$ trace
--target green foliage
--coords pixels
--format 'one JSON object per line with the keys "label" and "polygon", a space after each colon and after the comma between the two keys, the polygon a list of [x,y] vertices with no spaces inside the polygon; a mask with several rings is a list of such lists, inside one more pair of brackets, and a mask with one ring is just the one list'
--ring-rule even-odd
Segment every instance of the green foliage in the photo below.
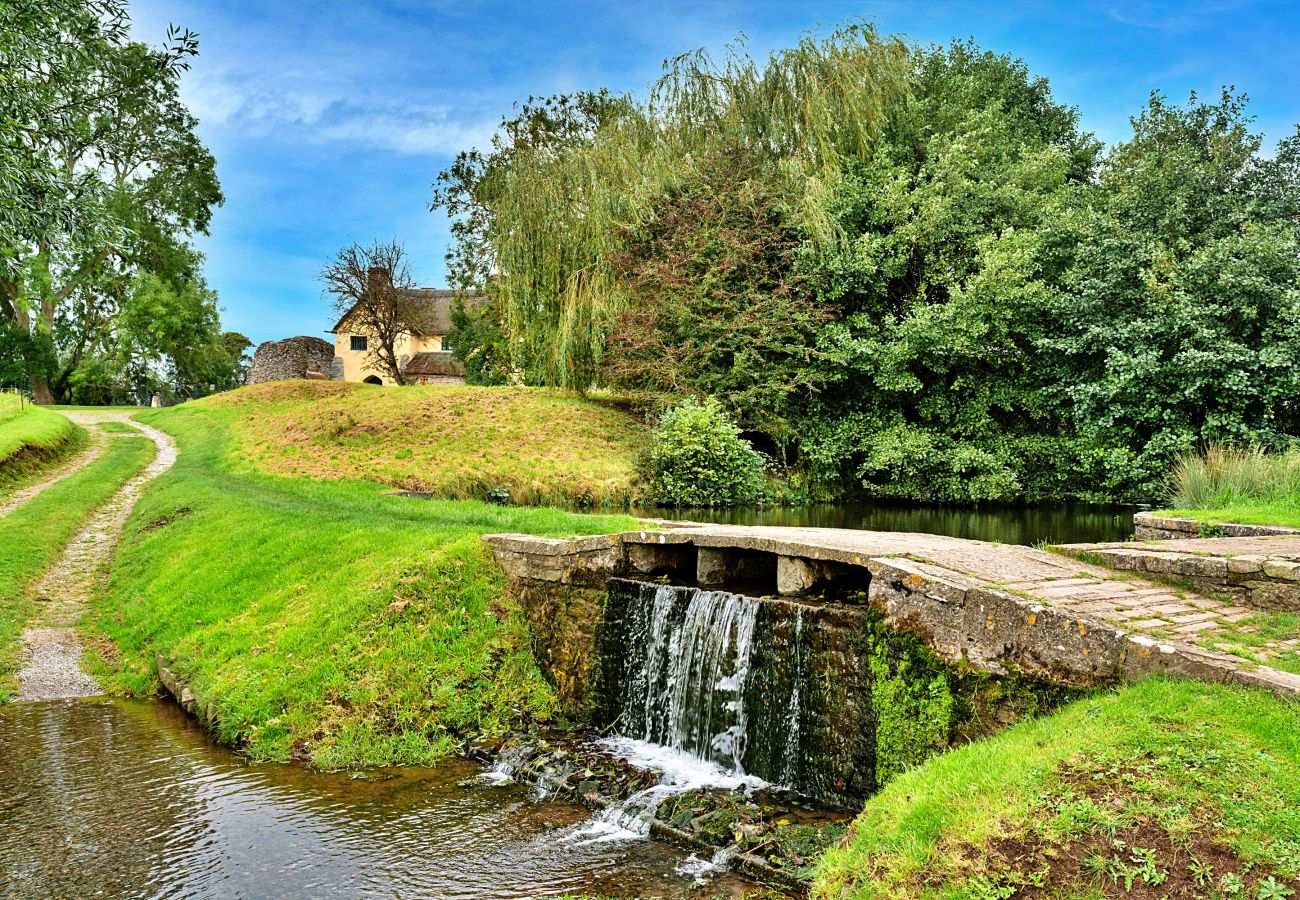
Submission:
{"label": "green foliage", "polygon": [[[215,303],[200,276],[201,258],[187,243],[192,234],[206,232],[212,208],[222,202],[214,160],[196,136],[197,121],[179,99],[179,78],[197,52],[197,36],[173,27],[160,48],[130,41],[125,5],[117,0],[53,0],[0,6],[0,56],[5,74],[0,99],[0,296],[0,368],[10,370],[16,357],[39,403],[66,400],[75,390],[116,378],[122,387],[148,374],[148,381],[208,375],[205,358],[217,338]],[[175,302],[165,303],[162,337],[125,320],[138,305],[157,306],[160,288],[170,292]],[[149,276],[160,284],[141,284]]]}
{"label": "green foliage", "polygon": [[1153,498],[1175,456],[1216,440],[1278,448],[1300,436],[1300,132],[1267,159],[1239,94],[1178,106],[1155,93],[1133,122],[1132,138],[1105,150],[1020,60],[983,51],[970,42],[912,49],[865,26],[853,25],[774,54],[762,66],[735,48],[721,65],[698,53],[672,59],[646,101],[588,102],[514,120],[528,139],[497,147],[475,179],[472,248],[483,272],[497,268],[502,340],[528,379],[586,390],[596,383],[646,393],[656,402],[685,394],[713,396],[748,430],[761,434],[813,490],[939,501]]}
{"label": "green foliage", "polygon": [[670,506],[728,506],[756,501],[762,485],[763,459],[740,434],[740,429],[728,418],[719,401],[711,398],[704,401],[688,399],[662,415],[654,430],[647,474],[657,501]]}
{"label": "green foliage", "polygon": [[707,159],[665,194],[650,201],[640,223],[620,233],[622,248],[611,260],[611,268],[624,293],[621,309],[610,325],[602,368],[603,380],[617,389],[647,394],[667,402],[684,394],[721,397],[747,430],[761,431],[783,446],[795,442],[801,406],[817,388],[820,372],[810,364],[818,331],[832,316],[832,308],[817,303],[809,282],[792,269],[799,235],[769,184],[754,176],[757,165],[751,154],[737,148]]}
{"label": "green foliage", "polygon": [[459,298],[451,307],[451,330],[449,340],[455,355],[465,366],[467,384],[482,386],[504,385],[518,380],[513,369],[507,340],[500,326],[498,312],[494,303],[490,301],[469,310]]}
{"label": "green foliage", "polygon": [[1188,509],[1196,508],[1211,509],[1233,506],[1286,501],[1300,506],[1300,451],[1293,450],[1272,454],[1257,447],[1244,448],[1212,442],[1202,453],[1185,453],[1178,458],[1173,470],[1167,499],[1170,505]]}

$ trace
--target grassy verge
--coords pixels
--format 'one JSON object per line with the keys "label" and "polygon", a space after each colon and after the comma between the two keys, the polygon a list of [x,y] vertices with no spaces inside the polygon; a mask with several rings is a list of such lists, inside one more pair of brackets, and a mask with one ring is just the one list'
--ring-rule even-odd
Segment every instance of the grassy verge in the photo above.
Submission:
{"label": "grassy verge", "polygon": [[813,896],[874,898],[1201,897],[1286,898],[1300,885],[1300,706],[1261,691],[1154,678],[1112,694],[1080,701],[1052,715],[1025,722],[991,738],[936,757],[896,778],[867,804],[844,845],[827,852],[820,864]]}
{"label": "grassy verge", "polygon": [[1300,527],[1300,451],[1269,453],[1257,448],[1240,448],[1223,445],[1211,445],[1203,453],[1184,456],[1178,460],[1173,470],[1168,501],[1171,508],[1160,514],[1198,519],[1210,523],[1235,523]]}
{"label": "grassy verge", "polygon": [[1300,502],[1276,502],[1242,503],[1226,506],[1177,508],[1157,510],[1158,515],[1197,519],[1212,525],[1224,523],[1263,525],[1276,525],[1300,528]]}
{"label": "grassy verge", "polygon": [[87,440],[86,432],[66,417],[47,408],[25,404],[20,408],[16,394],[0,394],[0,492],[37,477],[43,469],[81,448]]}
{"label": "grassy verge", "polygon": [[422,387],[390,388],[330,382],[298,381],[257,385],[187,404],[204,408],[234,434],[240,459],[264,472],[320,479],[363,479],[402,489],[427,492],[450,499],[507,499],[515,504],[623,508],[636,498],[634,460],[646,437],[642,424],[616,407],[563,392],[532,388]]}
{"label": "grassy verge", "polygon": [[217,737],[261,759],[308,758],[325,767],[428,762],[452,751],[464,741],[551,715],[556,700],[535,666],[519,614],[503,599],[501,576],[486,554],[479,535],[490,532],[583,534],[635,527],[628,517],[592,517],[550,509],[501,507],[475,501],[424,501],[384,495],[368,482],[307,480],[262,474],[241,463],[228,408],[205,402],[140,415],[141,419],[176,436],[181,451],[177,464],[150,487],[128,522],[107,592],[92,608],[93,627],[116,642],[121,658],[100,660],[96,672],[116,689],[144,693],[155,690],[153,652],[162,652],[213,717]]}
{"label": "grassy verge", "polygon": [[0,702],[8,701],[13,689],[12,674],[17,670],[17,644],[21,630],[31,614],[31,606],[24,596],[25,587],[52,562],[91,512],[109,498],[118,487],[142,469],[153,458],[154,444],[146,439],[123,438],[112,441],[103,456],[80,471],[46,490],[0,520]]}

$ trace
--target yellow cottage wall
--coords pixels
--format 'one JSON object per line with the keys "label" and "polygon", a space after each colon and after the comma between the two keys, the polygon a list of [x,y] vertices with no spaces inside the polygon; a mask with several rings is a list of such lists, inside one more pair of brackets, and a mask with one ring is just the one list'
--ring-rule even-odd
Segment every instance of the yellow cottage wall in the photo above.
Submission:
{"label": "yellow cottage wall", "polygon": [[[349,329],[349,320],[345,319],[339,325],[335,335],[335,353],[343,362],[343,381],[360,382],[373,375],[380,378],[383,384],[394,384],[392,378],[385,372],[370,365],[367,360],[370,351],[354,351],[350,349],[350,338],[358,332]],[[410,356],[417,353],[441,350],[444,335],[420,336],[402,334],[397,341],[395,347],[399,360],[403,355]]]}

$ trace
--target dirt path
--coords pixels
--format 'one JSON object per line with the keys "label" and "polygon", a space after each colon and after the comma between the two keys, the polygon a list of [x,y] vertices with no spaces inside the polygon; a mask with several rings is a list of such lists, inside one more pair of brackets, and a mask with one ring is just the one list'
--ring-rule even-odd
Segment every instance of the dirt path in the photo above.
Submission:
{"label": "dirt path", "polygon": [[[89,442],[88,446],[36,483],[17,490],[0,500],[0,517],[5,516],[55,484],[72,475],[101,456],[107,445],[107,435],[93,427],[89,432]],[[83,424],[80,420],[73,418],[79,424]],[[68,414],[72,419],[74,414]]]}
{"label": "dirt path", "polygon": [[[80,669],[82,645],[75,626],[85,611],[86,604],[111,561],[116,542],[129,513],[147,484],[175,463],[176,448],[169,435],[134,421],[130,423],[158,446],[156,457],[143,471],[120,488],[106,504],[96,510],[30,592],[39,607],[34,626],[24,630],[25,664],[18,676],[20,684],[18,699],[52,699],[93,696],[101,692],[98,683]],[[78,412],[69,414],[81,425],[113,420],[129,421],[130,412]]]}

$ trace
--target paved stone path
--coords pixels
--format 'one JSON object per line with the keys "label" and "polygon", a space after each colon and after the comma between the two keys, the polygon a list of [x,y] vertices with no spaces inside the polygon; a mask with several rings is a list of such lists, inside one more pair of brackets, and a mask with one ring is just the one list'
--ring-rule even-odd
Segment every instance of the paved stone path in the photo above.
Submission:
{"label": "paved stone path", "polygon": [[[871,560],[906,559],[920,564],[919,576],[982,586],[1076,617],[1084,628],[1104,627],[1142,648],[1174,661],[1168,669],[1197,677],[1261,685],[1285,694],[1300,694],[1300,675],[1259,663],[1295,655],[1293,668],[1300,667],[1300,634],[1292,633],[1262,644],[1250,639],[1252,617],[1266,617],[1267,612],[1031,547],[986,542],[927,534],[859,531],[835,529],[703,525],[687,527],[694,545],[743,547],[865,565]],[[1158,542],[1180,550],[1221,553],[1266,553],[1300,560],[1300,538],[1261,537]]]}
{"label": "paved stone path", "polygon": [[[38,604],[37,623],[23,632],[25,663],[18,676],[20,684],[18,699],[53,699],[90,696],[100,693],[99,685],[79,667],[83,647],[75,626],[85,612],[85,605],[108,566],[125,520],[146,485],[174,463],[177,451],[171,438],[162,432],[133,421],[140,434],[114,433],[108,437],[148,437],[159,447],[155,458],[143,471],[121,487],[105,505],[96,510],[63,551],[57,562],[32,587],[31,596]],[[106,421],[128,421],[131,413],[115,411],[69,413],[79,424],[88,425]]]}

